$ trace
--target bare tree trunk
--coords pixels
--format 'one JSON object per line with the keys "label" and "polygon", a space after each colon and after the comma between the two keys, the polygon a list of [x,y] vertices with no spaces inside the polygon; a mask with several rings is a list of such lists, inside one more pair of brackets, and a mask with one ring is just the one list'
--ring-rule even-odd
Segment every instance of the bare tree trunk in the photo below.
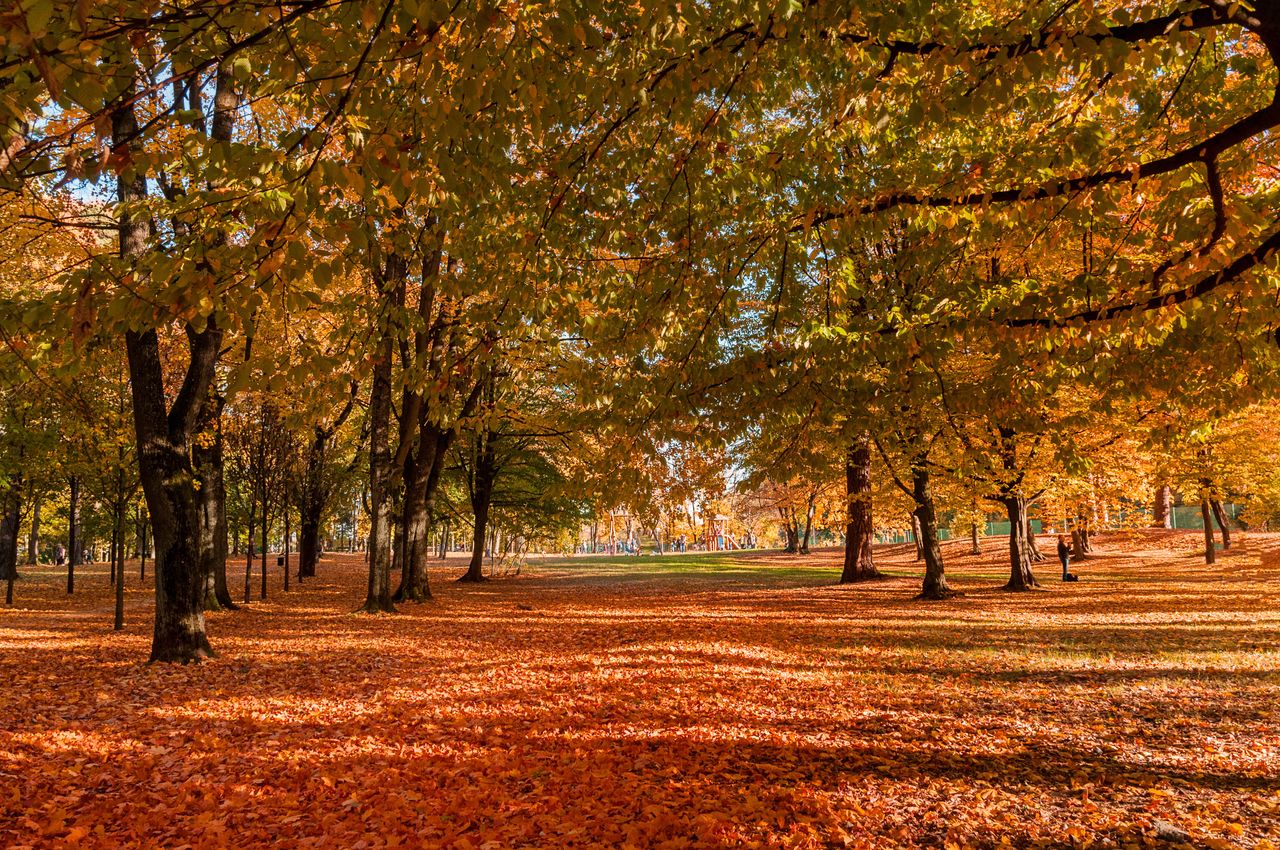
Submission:
{"label": "bare tree trunk", "polygon": [[[785,554],[797,554],[799,550],[799,535],[798,524],[794,516],[794,512],[784,508],[778,508],[779,512],[782,518],[786,542],[784,550]],[[711,549],[711,534],[707,533],[708,549]]]}
{"label": "bare tree trunk", "polygon": [[1229,520],[1222,503],[1216,499],[1211,499],[1210,502],[1211,511],[1221,533],[1222,537],[1224,551],[1230,550],[1231,546]]}
{"label": "bare tree trunk", "polygon": [[814,492],[808,496],[807,500],[804,529],[800,544],[799,553],[805,555],[810,554],[810,544],[812,525],[816,507],[816,500],[817,494]]}
{"label": "bare tree trunk", "polygon": [[467,571],[458,581],[475,582],[484,581],[483,570],[484,544],[492,501],[497,469],[493,434],[483,430],[477,438],[479,444],[474,463],[474,472],[471,493],[471,504],[474,520],[474,530],[472,555]]}
{"label": "bare tree trunk", "polygon": [[1202,495],[1201,504],[1201,510],[1203,526],[1204,546],[1204,557],[1206,565],[1211,565],[1216,562],[1215,541],[1211,511],[1210,501],[1207,495]]}
{"label": "bare tree trunk", "polygon": [[1172,490],[1169,484],[1161,484],[1156,487],[1153,508],[1153,528],[1171,528],[1172,508]]}
{"label": "bare tree trunk", "polygon": [[211,389],[202,406],[198,427],[204,438],[193,441],[191,452],[193,465],[200,480],[200,514],[202,571],[205,581],[204,607],[206,611],[233,610],[237,608],[230,595],[227,577],[227,539],[226,498],[223,459],[224,444],[220,418],[226,400]]}
{"label": "bare tree trunk", "polygon": [[[367,595],[361,610],[368,613],[394,612],[390,579],[391,557],[391,482],[392,464],[389,431],[392,391],[391,378],[394,343],[390,327],[375,327],[375,334],[381,337],[371,383],[369,410],[370,457],[369,542],[369,569]],[[396,290],[403,287],[405,269],[403,261],[393,254],[387,259],[387,268],[379,270],[378,281],[384,298],[394,299]]]}
{"label": "bare tree trunk", "polygon": [[0,573],[6,581],[6,605],[12,605],[14,584],[18,576],[17,565],[18,541],[21,513],[21,498],[20,483],[15,481],[7,487],[0,502],[4,514],[0,518]]}
{"label": "bare tree trunk", "polygon": [[924,556],[925,572],[922,591],[918,598],[929,600],[943,600],[959,594],[948,585],[939,542],[936,511],[928,467],[922,462],[912,464],[912,494],[916,505],[913,515],[920,533],[919,544]]}
{"label": "bare tree trunk", "polygon": [[73,475],[68,480],[69,492],[68,515],[68,543],[67,564],[67,591],[68,595],[74,594],[75,567],[79,562],[82,545],[80,538],[79,489],[79,482],[77,477]]}
{"label": "bare tree trunk", "polygon": [[283,501],[283,535],[282,550],[284,570],[283,573],[283,588],[286,593],[290,590],[290,578],[289,574],[290,560],[290,512],[288,500],[286,497]]}
{"label": "bare tree trunk", "polygon": [[251,600],[252,572],[254,553],[254,539],[256,515],[256,492],[249,495],[249,513],[246,532],[245,561],[244,603],[248,604]]}
{"label": "bare tree trunk", "polygon": [[[114,554],[113,571],[116,577],[115,588],[115,603],[113,629],[117,631],[124,629],[124,576],[123,571],[125,559],[124,551],[125,547],[124,539],[126,488],[124,469],[122,465],[117,471],[116,494],[113,517],[113,535],[117,541]],[[123,448],[121,448],[119,461],[123,462]]]}
{"label": "bare tree trunk", "polygon": [[1027,543],[1027,549],[1030,560],[1034,563],[1040,563],[1046,561],[1046,556],[1042,554],[1038,547],[1037,539],[1032,526],[1032,521],[1028,512],[1024,509],[1025,536]]}
{"label": "bare tree trunk", "polygon": [[854,441],[847,451],[845,471],[847,508],[847,518],[844,560],[841,583],[849,583],[882,577],[874,564],[873,553],[873,536],[874,532],[871,472],[871,447],[869,438],[864,434]]}
{"label": "bare tree trunk", "polygon": [[329,432],[317,426],[312,440],[308,447],[306,465],[299,508],[300,518],[299,563],[298,580],[315,576],[319,557],[319,541],[320,527],[326,502],[325,467]]}
{"label": "bare tree trunk", "polygon": [[1011,494],[1000,499],[1006,508],[1010,529],[1009,535],[1010,547],[1010,563],[1011,569],[1009,582],[1005,585],[1005,589],[1013,591],[1024,591],[1039,586],[1031,570],[1031,560],[1027,538],[1026,505],[1025,499],[1021,495]]}

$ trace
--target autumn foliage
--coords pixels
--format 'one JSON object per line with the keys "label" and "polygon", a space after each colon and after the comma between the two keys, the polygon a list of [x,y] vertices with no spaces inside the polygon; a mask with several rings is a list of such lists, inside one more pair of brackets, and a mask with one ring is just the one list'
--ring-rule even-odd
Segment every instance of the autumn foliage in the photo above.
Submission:
{"label": "autumn foliage", "polygon": [[944,545],[963,598],[924,607],[910,601],[918,575],[907,546],[879,547],[875,557],[891,578],[857,586],[838,586],[839,552],[823,551],[801,561],[776,554],[535,562],[522,577],[471,588],[432,577],[439,603],[390,617],[355,617],[365,567],[357,556],[326,556],[316,581],[233,614],[210,614],[222,656],[200,666],[145,665],[150,593],[129,576],[129,629],[112,634],[106,579],[100,568],[85,568],[84,589],[68,602],[50,573],[32,573],[19,608],[0,610],[0,779],[0,843],[7,847],[631,847],[1149,847],[1170,830],[1185,830],[1194,846],[1267,848],[1280,837],[1280,724],[1276,707],[1277,591],[1266,579],[1280,563],[1280,537],[1255,533],[1212,568],[1202,565],[1195,533],[1135,532],[1107,536],[1105,552],[1078,568],[1086,580],[1037,594],[1002,593],[1003,555],[969,556],[961,544]]}

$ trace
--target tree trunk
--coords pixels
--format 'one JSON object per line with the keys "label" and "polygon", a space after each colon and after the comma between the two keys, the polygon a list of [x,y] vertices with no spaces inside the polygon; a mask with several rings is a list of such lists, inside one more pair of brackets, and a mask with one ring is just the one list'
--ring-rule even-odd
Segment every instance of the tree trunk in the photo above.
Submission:
{"label": "tree trunk", "polygon": [[252,572],[254,551],[254,545],[253,541],[255,529],[256,511],[256,492],[249,495],[249,513],[246,534],[245,561],[244,603],[248,604],[251,600]]}
{"label": "tree trunk", "polygon": [[1231,545],[1229,523],[1229,519],[1221,502],[1216,499],[1211,499],[1210,502],[1211,511],[1221,533],[1222,537],[1224,550],[1230,550]]}
{"label": "tree trunk", "polygon": [[496,475],[496,459],[493,434],[483,430],[477,438],[480,443],[474,463],[474,473],[471,491],[471,503],[474,520],[474,529],[472,554],[467,572],[458,580],[465,582],[476,582],[484,580],[483,572],[484,546]]}
{"label": "tree trunk", "polygon": [[283,588],[286,593],[290,590],[290,578],[289,574],[290,560],[290,513],[288,501],[286,497],[282,502],[283,508],[283,537],[282,550],[284,570],[283,571]]}
{"label": "tree trunk", "polygon": [[911,515],[911,527],[913,540],[915,547],[915,560],[920,561],[924,560],[924,550],[922,540],[922,534],[918,518],[914,512]]}
{"label": "tree trunk", "polygon": [[260,600],[266,600],[268,596],[268,584],[267,579],[268,567],[269,527],[269,505],[266,491],[267,487],[264,474],[262,493],[260,535],[260,592]]}
{"label": "tree trunk", "polygon": [[79,482],[77,476],[71,476],[68,481],[69,491],[68,516],[67,588],[68,596],[74,592],[75,567],[79,563],[81,551],[83,547],[80,538],[79,497]]}
{"label": "tree trunk", "polygon": [[816,493],[811,493],[807,500],[805,520],[803,535],[800,542],[799,553],[805,555],[810,554],[810,543],[812,527],[812,523],[815,513]]}
{"label": "tree trunk", "polygon": [[1023,516],[1025,527],[1025,536],[1027,543],[1027,549],[1030,560],[1034,563],[1039,563],[1044,562],[1046,558],[1039,549],[1037,539],[1033,531],[1029,514],[1024,510]]}
{"label": "tree trunk", "polygon": [[[189,364],[169,409],[157,330],[153,324],[125,332],[140,477],[153,527],[156,562],[156,601],[151,661],[197,661],[213,654],[206,635],[203,607],[204,581],[200,548],[201,524],[197,478],[190,459],[190,443],[202,402],[213,379],[223,336],[212,314],[201,328],[186,326]],[[133,80],[128,80],[112,114],[112,158],[125,164],[116,180],[120,204],[119,247],[121,257],[133,263],[146,252],[151,230],[147,216],[134,217],[133,206],[147,196],[146,174],[128,164],[143,161],[133,101]],[[234,114],[229,74],[219,67],[213,136],[229,140]],[[145,274],[144,266],[134,272]]]}
{"label": "tree trunk", "polygon": [[881,573],[875,568],[873,556],[873,517],[871,467],[871,448],[869,438],[864,434],[852,443],[847,453],[845,471],[847,506],[847,521],[843,571],[840,579],[841,583],[849,583],[881,577]]}
{"label": "tree trunk", "polygon": [[439,471],[436,467],[443,461],[437,450],[436,432],[424,421],[419,436],[419,447],[406,460],[404,471],[405,488],[399,530],[401,545],[397,554],[400,562],[400,583],[393,596],[395,602],[426,602],[433,598],[429,583],[428,560],[431,510],[434,500],[434,490],[439,478]]}
{"label": "tree trunk", "polygon": [[111,515],[113,519],[112,524],[111,537],[108,550],[109,586],[114,587],[116,583],[117,548],[121,545],[120,536],[120,529],[115,526],[114,519],[114,508]]}
{"label": "tree trunk", "polygon": [[981,555],[980,532],[979,526],[976,521],[971,524],[971,530],[970,534],[971,540],[971,555]]}
{"label": "tree trunk", "polygon": [[21,516],[21,504],[20,485],[16,482],[10,484],[0,502],[3,512],[0,522],[0,573],[6,581],[6,605],[12,605],[14,583],[18,577],[17,562],[19,544],[18,540]]}
{"label": "tree trunk", "polygon": [[[390,496],[392,464],[389,433],[392,388],[391,384],[393,341],[391,328],[375,327],[375,337],[380,337],[377,358],[373,368],[369,402],[370,476],[369,516],[370,522],[367,595],[361,610],[368,613],[394,612],[390,579],[391,557],[391,511]],[[388,258],[387,266],[377,277],[384,298],[394,298],[393,290],[403,285],[403,262],[394,255]]]}
{"label": "tree trunk", "polygon": [[922,591],[918,598],[929,600],[943,600],[959,594],[948,585],[938,537],[937,518],[929,471],[922,462],[912,465],[912,495],[916,505],[913,514],[920,534],[919,543],[924,555],[925,571]]}
{"label": "tree trunk", "polygon": [[149,523],[146,515],[144,511],[141,525],[140,536],[141,540],[140,547],[140,582],[145,582],[145,577],[146,564],[149,553],[150,546],[149,541]]}
{"label": "tree trunk", "polygon": [[1215,539],[1210,501],[1206,494],[1201,500],[1201,510],[1203,526],[1204,548],[1204,557],[1206,565],[1211,565],[1216,562]]}
{"label": "tree trunk", "polygon": [[317,427],[307,452],[307,460],[299,509],[300,515],[299,566],[298,575],[299,579],[314,577],[319,557],[319,535],[326,499],[324,475],[329,435],[327,431]]}
{"label": "tree trunk", "polygon": [[[152,520],[156,563],[156,606],[151,661],[184,662],[197,661],[214,654],[206,636],[203,605],[205,586],[200,541],[201,535],[200,498],[187,446],[195,415],[172,417],[179,421],[169,425],[171,416],[165,412],[165,391],[158,336],[154,330],[127,333],[126,337],[133,392],[135,428],[138,435],[140,476]],[[195,382],[201,395],[211,379],[222,335],[214,330],[208,339],[192,345],[192,363],[183,390]],[[178,396],[174,403],[176,412],[181,411],[180,403],[195,407],[196,401]]]}
{"label": "tree trunk", "polygon": [[[786,541],[784,550],[785,554],[797,554],[799,550],[799,531],[793,513],[789,513],[787,509],[779,508],[779,512],[783,520],[783,525]],[[707,540],[708,549],[711,549],[711,536],[708,531]]]}
{"label": "tree trunk", "polygon": [[1006,509],[1010,528],[1009,538],[1011,571],[1009,582],[1004,586],[1007,591],[1027,591],[1039,585],[1032,572],[1028,538],[1028,526],[1026,518],[1026,502],[1023,496],[1017,494],[1005,496],[1001,500]]}
{"label": "tree trunk", "polygon": [[204,607],[206,611],[234,610],[238,607],[231,598],[228,585],[226,568],[228,556],[225,483],[224,474],[224,448],[221,420],[225,399],[211,389],[202,405],[198,427],[202,437],[193,441],[191,452],[193,466],[200,480],[200,516],[202,572],[205,584]]}
{"label": "tree trunk", "polygon": [[1156,487],[1153,508],[1153,519],[1152,526],[1156,528],[1171,528],[1172,508],[1172,490],[1169,484],[1162,484]]}
{"label": "tree trunk", "polygon": [[[114,557],[113,571],[116,577],[115,588],[115,601],[113,629],[119,631],[124,629],[124,576],[123,571],[125,560],[125,510],[126,506],[125,477],[123,465],[117,471],[117,490],[113,521],[113,534],[117,541]],[[123,461],[123,449],[120,449],[120,461]]]}

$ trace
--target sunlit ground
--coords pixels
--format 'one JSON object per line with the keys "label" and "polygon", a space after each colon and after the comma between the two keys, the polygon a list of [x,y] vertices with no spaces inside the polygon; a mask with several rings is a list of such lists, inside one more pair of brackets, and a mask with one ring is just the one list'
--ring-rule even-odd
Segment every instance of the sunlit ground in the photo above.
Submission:
{"label": "sunlit ground", "polygon": [[1055,581],[1056,563],[1038,567],[1045,593],[1002,593],[1005,541],[987,538],[982,558],[966,556],[967,541],[945,544],[952,579],[967,595],[944,603],[913,602],[919,571],[903,545],[876,552],[891,578],[859,586],[837,586],[839,553],[557,559],[533,563],[519,578],[457,586],[458,561],[432,574],[438,601],[381,617],[350,615],[364,592],[359,556],[327,557],[317,579],[285,595],[272,557],[271,600],[208,619],[218,659],[200,667],[147,667],[150,589],[129,565],[126,632],[110,631],[112,602],[102,566],[82,568],[75,597],[66,599],[60,572],[30,569],[17,587],[17,605],[0,615],[0,847],[251,847],[540,847],[1151,846],[1158,829],[1184,829],[1199,847],[1267,847],[1280,842],[1280,536],[1251,535],[1210,569],[1199,563],[1197,534],[1149,533],[1105,538],[1073,586]]}

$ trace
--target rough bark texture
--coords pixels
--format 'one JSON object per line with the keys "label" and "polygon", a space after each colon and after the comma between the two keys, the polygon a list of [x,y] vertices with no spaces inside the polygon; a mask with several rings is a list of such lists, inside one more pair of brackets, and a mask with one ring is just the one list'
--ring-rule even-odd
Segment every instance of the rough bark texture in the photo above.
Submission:
{"label": "rough bark texture", "polygon": [[1153,505],[1153,517],[1152,526],[1156,528],[1172,528],[1172,488],[1167,484],[1162,484],[1156,487]]}
{"label": "rough bark texture", "polygon": [[922,536],[918,518],[913,511],[910,517],[913,541],[915,548],[915,561],[921,561],[924,559],[924,552],[921,538]]}
{"label": "rough bark texture", "polygon": [[397,556],[400,562],[400,583],[395,594],[395,601],[425,602],[434,598],[430,589],[427,562],[430,550],[430,526],[435,494],[448,443],[447,436],[424,421],[419,424],[419,445],[417,450],[409,454],[404,466],[405,489],[399,531],[402,544],[398,549]]}
{"label": "rough bark texture", "polygon": [[980,532],[978,524],[975,522],[971,524],[970,540],[971,546],[971,554],[976,555],[981,555]]}
{"label": "rough bark texture", "polygon": [[918,598],[929,600],[940,600],[950,598],[958,594],[948,584],[938,538],[937,518],[929,471],[923,462],[912,466],[912,495],[916,505],[913,514],[919,534],[919,546],[923,553],[925,569],[922,591]]}
{"label": "rough bark texture", "polygon": [[199,437],[192,444],[192,461],[200,482],[201,570],[205,580],[205,610],[234,610],[238,607],[230,597],[226,569],[227,557],[227,527],[221,415],[225,401],[220,395],[209,391],[202,406],[198,425]]}
{"label": "rough bark texture", "polygon": [[1005,586],[1005,590],[1016,591],[1030,590],[1038,585],[1031,568],[1031,561],[1027,537],[1026,506],[1025,499],[1020,495],[1014,494],[1002,498],[1001,502],[1005,506],[1010,526],[1009,540],[1011,569],[1009,582]]}
{"label": "rough bark texture", "polygon": [[851,583],[880,577],[881,573],[875,567],[873,557],[873,515],[871,469],[871,447],[869,438],[864,435],[850,446],[846,459],[845,475],[848,510],[843,570],[840,583]]}

